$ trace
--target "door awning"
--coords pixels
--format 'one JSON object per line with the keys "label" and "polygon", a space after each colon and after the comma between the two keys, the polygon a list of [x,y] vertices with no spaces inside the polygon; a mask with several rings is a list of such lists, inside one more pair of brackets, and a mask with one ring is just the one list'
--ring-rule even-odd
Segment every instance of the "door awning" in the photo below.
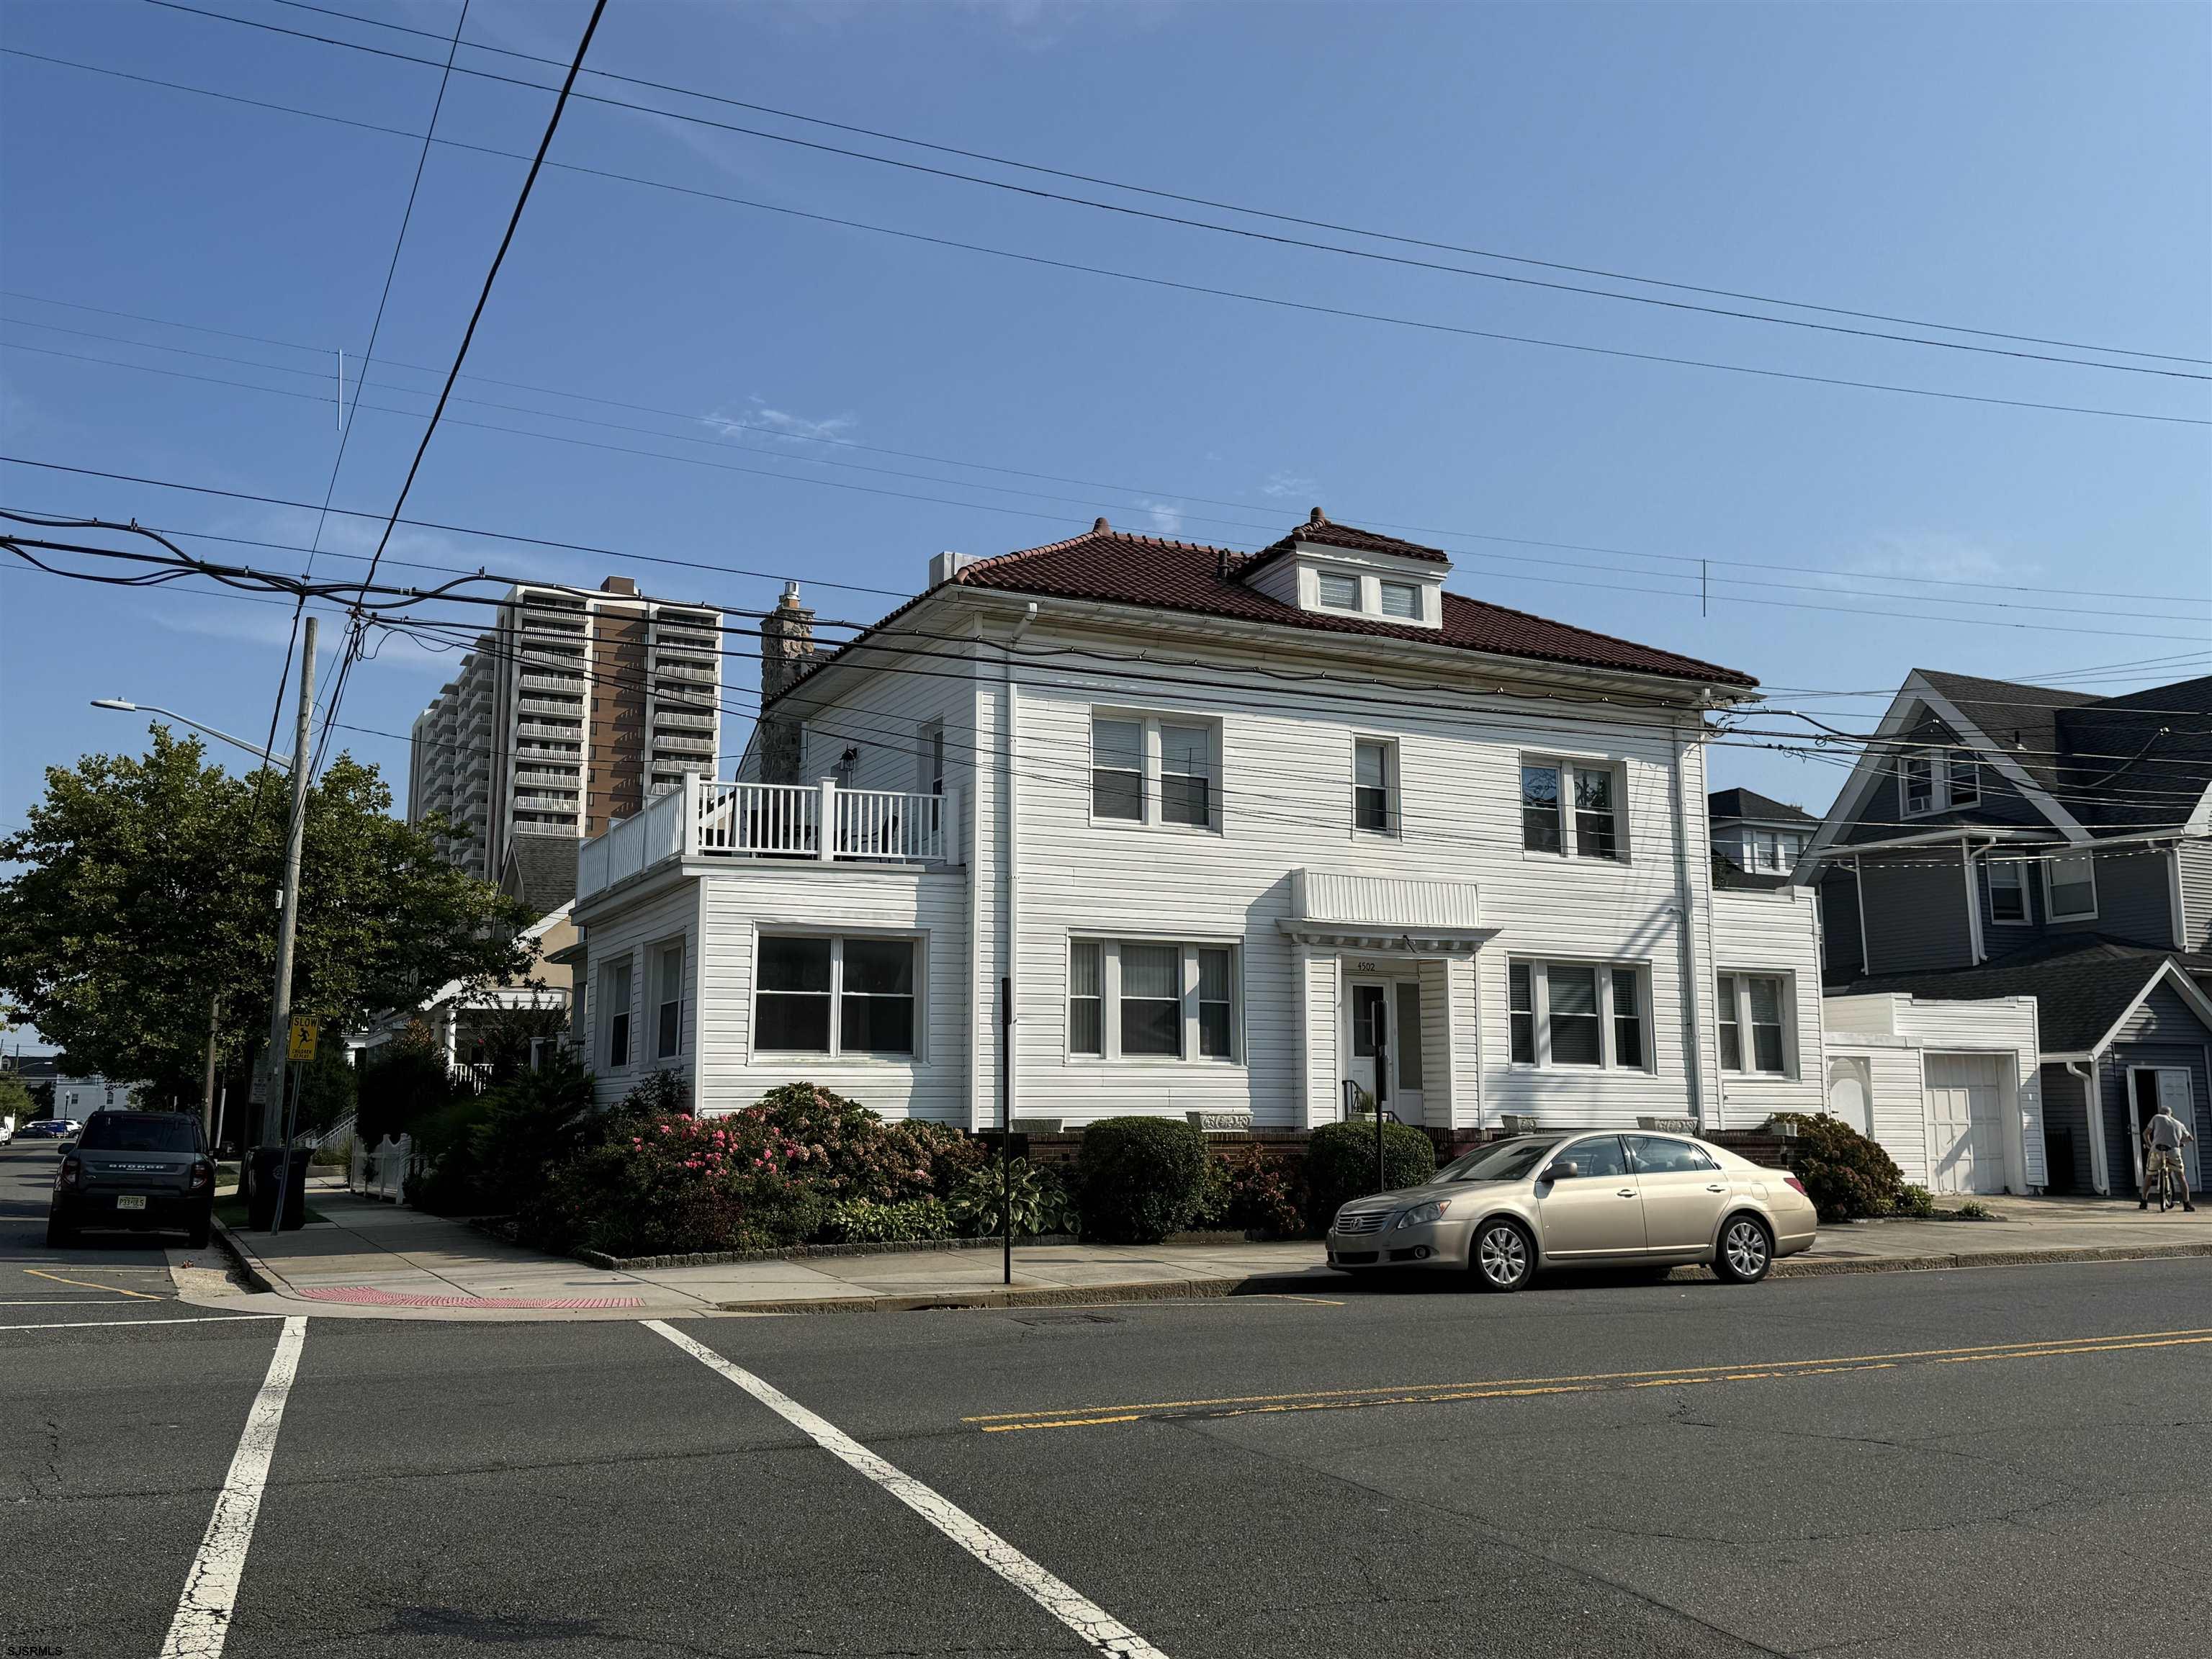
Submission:
{"label": "door awning", "polygon": [[1501,930],[1480,927],[1477,887],[1471,883],[1389,878],[1302,869],[1291,872],[1291,915],[1278,923],[1284,933],[1298,944],[1333,949],[1431,956],[1471,955]]}

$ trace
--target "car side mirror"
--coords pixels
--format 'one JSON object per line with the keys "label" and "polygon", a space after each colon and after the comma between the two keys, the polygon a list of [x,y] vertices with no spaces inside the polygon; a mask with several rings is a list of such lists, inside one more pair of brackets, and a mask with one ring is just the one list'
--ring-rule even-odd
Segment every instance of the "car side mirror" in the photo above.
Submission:
{"label": "car side mirror", "polygon": [[1545,1182],[1552,1182],[1565,1179],[1576,1178],[1579,1174],[1578,1165],[1571,1160],[1558,1160],[1547,1166],[1540,1175],[1539,1180]]}

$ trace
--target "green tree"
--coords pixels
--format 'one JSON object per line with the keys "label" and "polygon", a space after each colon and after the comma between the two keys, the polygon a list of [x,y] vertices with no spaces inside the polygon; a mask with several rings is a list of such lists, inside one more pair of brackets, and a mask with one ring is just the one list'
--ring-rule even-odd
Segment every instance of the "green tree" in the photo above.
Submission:
{"label": "green tree", "polygon": [[0,1118],[12,1118],[19,1127],[36,1116],[33,1097],[28,1089],[19,1078],[11,1073],[0,1073]]}
{"label": "green tree", "polygon": [[[220,995],[219,1054],[227,1068],[251,1060],[267,1034],[289,781],[279,773],[237,778],[205,762],[200,743],[176,738],[157,723],[144,756],[88,755],[74,769],[49,769],[45,798],[27,811],[27,829],[0,842],[0,859],[24,867],[0,884],[0,994],[83,1069],[151,1081],[153,1098],[198,1101],[212,999]],[[435,818],[412,826],[391,817],[391,792],[374,768],[340,754],[309,792],[293,994],[295,1012],[325,1023],[328,1041],[453,979],[474,986],[524,975],[532,957],[517,936],[526,920],[520,905],[447,861],[441,843],[456,832]]]}

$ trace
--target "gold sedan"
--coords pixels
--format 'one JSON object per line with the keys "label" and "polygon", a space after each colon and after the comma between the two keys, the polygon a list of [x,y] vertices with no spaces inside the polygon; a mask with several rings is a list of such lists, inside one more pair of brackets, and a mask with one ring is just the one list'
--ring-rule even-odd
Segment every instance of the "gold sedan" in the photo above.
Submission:
{"label": "gold sedan", "polygon": [[1329,1266],[1346,1271],[1389,1267],[1467,1270],[1482,1290],[1508,1292],[1522,1289],[1540,1269],[1579,1266],[1707,1263],[1723,1281],[1747,1284],[1764,1279],[1774,1261],[1809,1248],[1816,1234],[1816,1211],[1798,1179],[1785,1170],[1759,1165],[1724,1148],[1690,1137],[1644,1133],[1577,1132],[1519,1137],[1480,1146],[1443,1167],[1420,1187],[1357,1199],[1340,1207],[1327,1235]]}

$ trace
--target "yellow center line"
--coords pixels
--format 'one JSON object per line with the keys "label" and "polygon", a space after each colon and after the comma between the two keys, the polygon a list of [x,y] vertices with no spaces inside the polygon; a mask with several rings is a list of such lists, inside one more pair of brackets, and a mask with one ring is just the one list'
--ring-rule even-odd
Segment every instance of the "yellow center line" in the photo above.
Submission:
{"label": "yellow center line", "polygon": [[2212,1344],[2212,1330],[2196,1329],[2121,1336],[2037,1340],[2008,1344],[1771,1363],[1759,1370],[1732,1370],[1720,1366],[1530,1379],[1244,1396],[966,1417],[988,1433],[1125,1423],[1170,1415],[1225,1417],[1687,1386],[1714,1382],[1791,1379],[1863,1370],[1892,1370],[1912,1359],[1955,1364],[1998,1359],[2027,1359]]}
{"label": "yellow center line", "polygon": [[161,1297],[102,1284],[69,1278],[57,1273],[37,1268],[24,1268],[26,1273],[76,1287],[99,1289],[117,1296],[140,1299],[163,1300]]}

